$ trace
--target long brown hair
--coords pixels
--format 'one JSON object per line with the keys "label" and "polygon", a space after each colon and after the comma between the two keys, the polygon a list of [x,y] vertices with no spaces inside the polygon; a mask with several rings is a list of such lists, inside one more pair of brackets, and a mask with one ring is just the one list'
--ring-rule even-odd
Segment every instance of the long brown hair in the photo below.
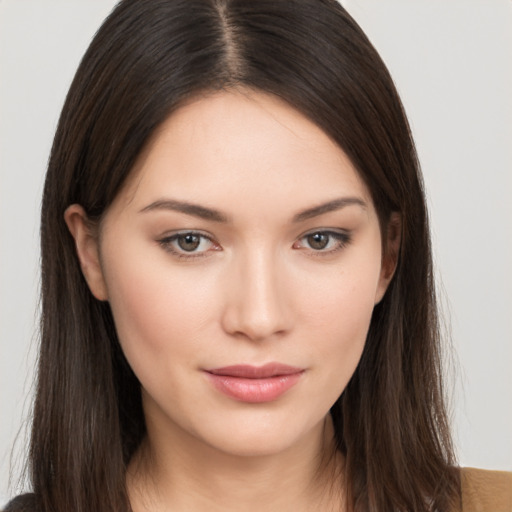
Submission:
{"label": "long brown hair", "polygon": [[116,196],[155,129],[186,100],[202,92],[240,86],[271,93],[283,99],[321,127],[347,153],[371,192],[383,231],[393,211],[402,216],[402,241],[395,276],[383,300],[375,307],[364,352],[350,383],[331,409],[338,448],[346,456],[346,482],[349,506],[356,512],[383,511],[447,511],[460,495],[443,397],[439,333],[433,281],[428,221],[420,172],[415,149],[403,107],[385,65],[358,25],[335,0],[122,0],[100,28],[83,59],[71,87],[61,115],[50,158],[43,197],[41,233],[42,261],[41,344],[29,461],[34,507],[42,512],[125,512],[130,510],[125,488],[125,473],[128,462],[146,433],[139,384],[120,350],[109,305],[93,298],[81,273],[73,242],[62,217],[69,204],[81,203],[92,222],[99,221]]}

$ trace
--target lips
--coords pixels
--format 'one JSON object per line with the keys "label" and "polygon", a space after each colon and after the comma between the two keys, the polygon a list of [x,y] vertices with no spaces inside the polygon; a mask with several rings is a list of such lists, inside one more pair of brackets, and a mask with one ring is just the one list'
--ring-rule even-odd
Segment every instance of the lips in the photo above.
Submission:
{"label": "lips", "polygon": [[206,370],[205,372],[209,380],[216,390],[233,399],[244,402],[253,403],[269,402],[276,400],[298,383],[305,369],[277,363],[270,363],[260,367],[248,365],[236,365]]}

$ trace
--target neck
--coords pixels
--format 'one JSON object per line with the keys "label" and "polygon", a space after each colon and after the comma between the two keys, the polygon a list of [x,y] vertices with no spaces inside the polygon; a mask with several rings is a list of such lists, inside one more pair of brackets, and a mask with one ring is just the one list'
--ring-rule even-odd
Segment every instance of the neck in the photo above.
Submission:
{"label": "neck", "polygon": [[300,443],[277,453],[249,456],[240,456],[219,451],[195,439],[189,439],[185,442],[173,443],[154,432],[148,427],[148,435],[130,464],[127,482],[133,512],[157,512],[166,510],[181,511],[236,511],[243,510],[248,512],[266,510],[292,511],[296,512],[315,510],[342,510],[342,457],[335,449],[333,428],[330,416]]}

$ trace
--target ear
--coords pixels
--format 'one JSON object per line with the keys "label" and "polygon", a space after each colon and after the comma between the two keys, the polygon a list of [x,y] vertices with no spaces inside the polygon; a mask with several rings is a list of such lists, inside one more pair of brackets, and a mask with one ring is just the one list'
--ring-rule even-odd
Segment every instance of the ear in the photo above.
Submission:
{"label": "ear", "polygon": [[397,212],[393,212],[390,216],[383,234],[383,253],[381,269],[375,300],[375,304],[379,303],[382,299],[394,275],[398,263],[398,259],[401,241],[402,223],[402,216]]}
{"label": "ear", "polygon": [[107,289],[102,270],[99,254],[98,236],[92,229],[91,224],[83,207],[77,204],[73,204],[67,208],[64,214],[64,219],[70,232],[74,239],[77,253],[81,268],[83,274],[93,295],[99,300],[104,301],[108,299]]}

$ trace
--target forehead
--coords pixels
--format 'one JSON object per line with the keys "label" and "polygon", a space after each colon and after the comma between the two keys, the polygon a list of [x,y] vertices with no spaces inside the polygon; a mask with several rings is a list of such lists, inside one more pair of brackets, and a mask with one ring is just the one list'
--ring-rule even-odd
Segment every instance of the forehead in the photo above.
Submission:
{"label": "forehead", "polygon": [[285,206],[296,203],[297,207],[345,194],[361,196],[366,202],[371,203],[368,191],[353,165],[339,146],[315,124],[291,106],[273,95],[247,90],[218,92],[198,97],[178,109],[160,126],[139,158],[119,199],[139,206],[165,195],[207,204],[234,206],[234,198],[238,205],[252,206],[255,212],[261,207],[268,208],[272,202]]}

